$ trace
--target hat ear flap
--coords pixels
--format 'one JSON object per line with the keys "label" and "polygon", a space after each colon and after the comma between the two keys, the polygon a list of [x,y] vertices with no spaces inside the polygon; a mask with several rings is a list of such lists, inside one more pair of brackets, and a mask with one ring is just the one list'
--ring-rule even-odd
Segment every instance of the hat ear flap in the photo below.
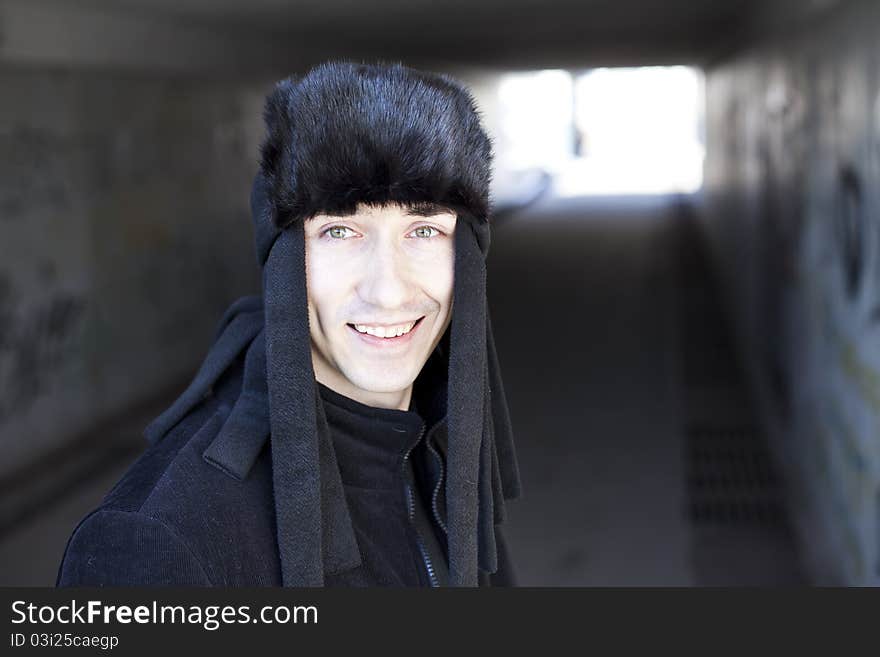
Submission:
{"label": "hat ear flap", "polygon": [[448,454],[447,504],[450,584],[454,586],[477,586],[479,490],[480,451],[485,420],[484,407],[487,402],[483,395],[485,362],[485,263],[470,221],[455,229],[455,257],[454,306],[451,321],[447,403],[448,413]]}
{"label": "hat ear flap", "polygon": [[[310,333],[307,318],[304,238],[302,222],[297,222],[288,230],[282,231],[271,248],[264,269],[264,294],[268,397],[269,404],[274,493],[276,502],[276,522],[284,586],[323,586],[322,531],[315,381],[310,349]],[[279,499],[296,501],[279,505]]]}
{"label": "hat ear flap", "polygon": [[250,206],[255,229],[254,234],[254,243],[257,260],[260,267],[264,267],[271,249],[281,230],[277,227],[275,219],[276,209],[270,184],[262,170],[256,173],[253,183],[250,198]]}
{"label": "hat ear flap", "polygon": [[361,560],[327,423],[314,374],[307,305],[306,254],[303,222],[298,221],[280,233],[270,248],[264,269],[265,344],[271,456],[277,539],[284,586],[323,586],[325,575],[356,567]]}

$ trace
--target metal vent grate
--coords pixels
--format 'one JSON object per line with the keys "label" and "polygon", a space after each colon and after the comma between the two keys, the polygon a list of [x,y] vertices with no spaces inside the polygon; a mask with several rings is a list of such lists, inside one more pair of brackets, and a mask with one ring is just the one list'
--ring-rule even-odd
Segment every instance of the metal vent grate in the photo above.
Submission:
{"label": "metal vent grate", "polygon": [[694,525],[747,525],[769,527],[782,527],[787,523],[779,478],[774,469],[771,457],[755,428],[748,426],[733,427],[700,425],[688,427],[686,431],[686,466],[689,516]]}

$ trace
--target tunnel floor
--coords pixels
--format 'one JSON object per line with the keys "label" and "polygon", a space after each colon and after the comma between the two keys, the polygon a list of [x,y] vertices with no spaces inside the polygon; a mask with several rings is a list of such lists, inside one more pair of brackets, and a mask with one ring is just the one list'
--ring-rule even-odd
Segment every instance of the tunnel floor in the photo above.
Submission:
{"label": "tunnel floor", "polygon": [[[488,280],[492,318],[519,455],[525,497],[508,504],[507,534],[522,586],[770,586],[807,584],[787,520],[784,487],[753,412],[721,310],[719,294],[683,207],[669,198],[552,200],[500,220],[493,233]],[[52,585],[66,540],[79,518],[97,503],[124,470],[132,456],[109,463],[86,484],[70,488],[14,532],[0,536],[0,582],[6,585]],[[162,408],[132,419],[114,438],[136,446],[144,422]]]}
{"label": "tunnel floor", "polygon": [[513,217],[493,233],[489,286],[492,314],[521,463],[524,498],[510,504],[509,534],[523,585],[646,586],[773,586],[806,584],[787,518],[783,486],[753,412],[722,310],[718,285],[714,281],[687,205],[673,198],[643,197],[626,199],[588,199],[548,202]]}

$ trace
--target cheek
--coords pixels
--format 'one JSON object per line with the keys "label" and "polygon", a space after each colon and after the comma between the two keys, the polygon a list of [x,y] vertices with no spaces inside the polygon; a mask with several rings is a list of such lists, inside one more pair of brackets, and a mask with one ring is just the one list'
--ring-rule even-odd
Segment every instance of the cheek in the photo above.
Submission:
{"label": "cheek", "polygon": [[442,305],[446,311],[452,302],[454,279],[454,253],[450,250],[445,250],[436,257],[423,262],[419,268],[418,277],[426,294]]}
{"label": "cheek", "polygon": [[345,288],[341,269],[336,261],[337,259],[316,249],[312,253],[307,252],[306,263],[306,274],[307,290],[310,308],[317,316],[325,321],[330,321],[339,303],[338,297]]}

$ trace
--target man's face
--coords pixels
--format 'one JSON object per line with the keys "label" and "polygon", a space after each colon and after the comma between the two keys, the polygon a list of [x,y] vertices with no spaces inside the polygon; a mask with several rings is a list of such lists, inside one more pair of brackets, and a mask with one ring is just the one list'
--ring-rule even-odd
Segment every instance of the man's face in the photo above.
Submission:
{"label": "man's face", "polygon": [[451,318],[454,269],[454,237],[456,214],[440,207],[425,216],[398,204],[374,207],[361,204],[355,215],[340,217],[318,215],[305,222],[305,233],[308,304],[313,364],[317,380],[340,393],[372,406],[405,407],[409,400],[411,386],[448,326]]}

